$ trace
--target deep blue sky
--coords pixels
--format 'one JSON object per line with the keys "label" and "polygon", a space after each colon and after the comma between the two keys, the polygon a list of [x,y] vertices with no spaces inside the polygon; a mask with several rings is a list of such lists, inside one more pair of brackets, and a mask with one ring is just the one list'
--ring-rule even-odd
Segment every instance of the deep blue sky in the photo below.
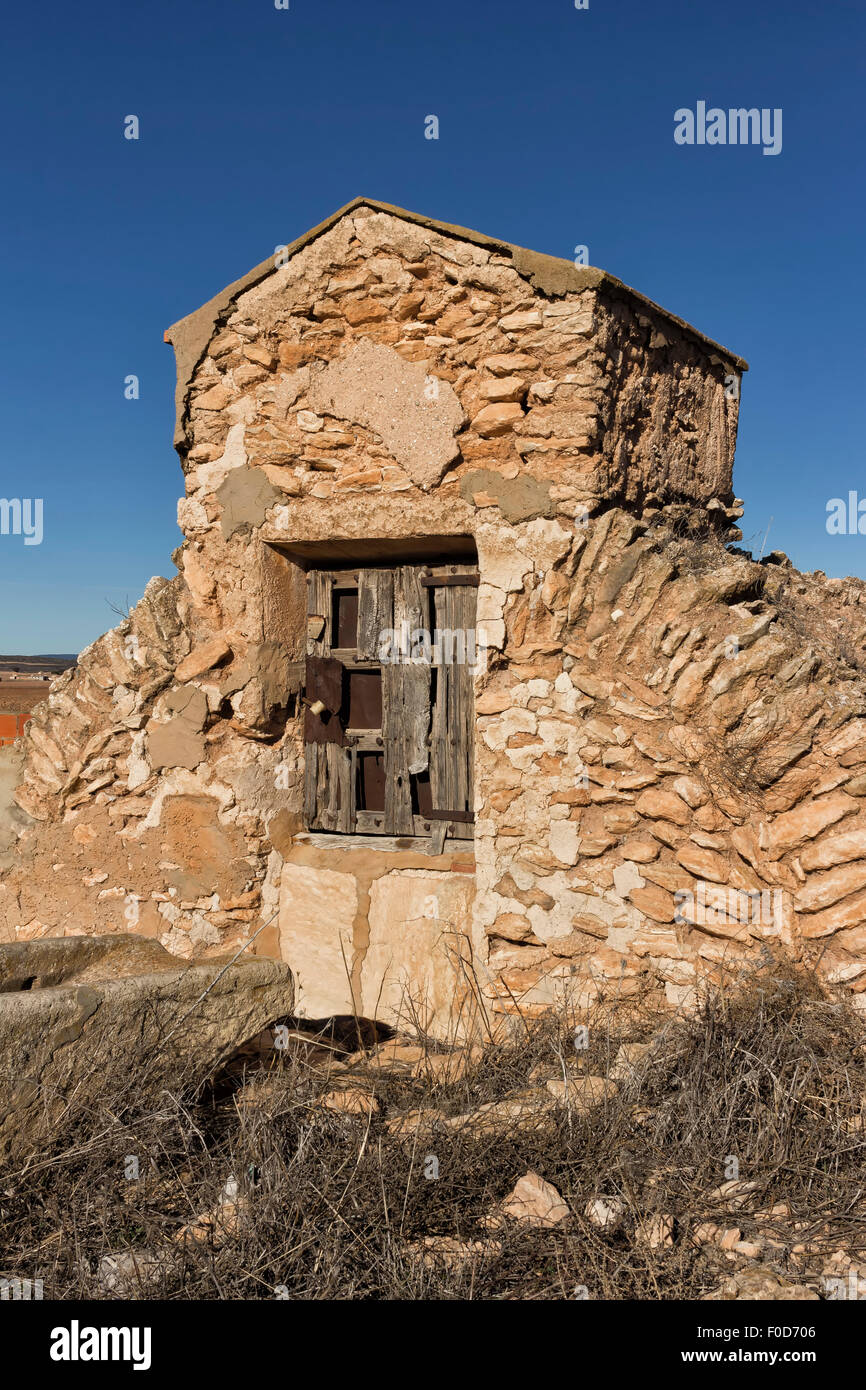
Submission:
{"label": "deep blue sky", "polygon": [[[567,0],[292,0],[286,12],[266,0],[151,0],[145,5],[48,3],[6,9],[2,66],[4,324],[0,342],[4,403],[0,496],[44,498],[44,541],[25,548],[21,537],[0,536],[0,652],[75,651],[118,620],[108,605],[136,601],[151,574],[174,574],[170,553],[181,539],[174,518],[183,478],[172,445],[174,363],[162,330],[359,192],[563,257],[584,242],[593,263],[610,271],[748,358],[734,486],[748,504],[743,529],[758,550],[772,515],[767,549],[784,548],[800,568],[866,576],[866,536],[828,536],[826,501],[865,486],[863,408],[863,174],[866,11],[861,0],[592,0],[586,12]],[[759,147],[679,147],[673,142],[674,111],[703,99],[716,106],[783,108],[783,152],[765,157]],[[131,372],[141,377],[141,399],[124,401],[123,380]],[[140,117],[140,141],[123,139],[123,118]],[[439,142],[423,139],[427,114],[440,117]]]}

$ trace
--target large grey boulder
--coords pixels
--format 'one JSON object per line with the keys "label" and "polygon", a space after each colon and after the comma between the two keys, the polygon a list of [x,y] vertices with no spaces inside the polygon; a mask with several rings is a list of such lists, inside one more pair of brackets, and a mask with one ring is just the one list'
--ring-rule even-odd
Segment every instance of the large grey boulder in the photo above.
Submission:
{"label": "large grey boulder", "polygon": [[203,1079],[244,1041],[293,1011],[294,987],[290,969],[282,962],[256,957],[187,963],[168,953],[154,940],[131,935],[45,939],[0,945],[0,1153],[8,1157],[31,1148],[39,1135],[63,1125],[64,1116],[113,1087],[140,1099],[163,1088]]}

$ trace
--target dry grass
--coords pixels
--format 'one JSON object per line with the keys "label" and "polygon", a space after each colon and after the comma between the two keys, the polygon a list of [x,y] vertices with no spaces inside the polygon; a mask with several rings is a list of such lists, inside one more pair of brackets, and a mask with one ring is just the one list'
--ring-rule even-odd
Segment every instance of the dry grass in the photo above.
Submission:
{"label": "dry grass", "polygon": [[838,595],[827,591],[810,576],[802,576],[796,571],[781,570],[773,579],[771,602],[777,611],[780,624],[799,639],[804,651],[812,651],[821,657],[837,680],[863,679],[866,674],[866,633],[864,629],[865,614],[859,605],[839,603]]}
{"label": "dry grass", "polygon": [[[321,1053],[303,1045],[239,1072],[239,1063],[198,1094],[141,1096],[131,1078],[106,1077],[100,1094],[70,1113],[56,1140],[0,1179],[0,1274],[44,1279],[46,1298],[110,1297],[96,1275],[103,1256],[133,1249],[163,1252],[161,1268],[125,1291],[133,1297],[185,1299],[273,1298],[280,1285],[291,1299],[545,1299],[571,1297],[584,1285],[592,1298],[669,1300],[701,1297],[733,1270],[722,1251],[689,1240],[695,1223],[711,1221],[771,1240],[761,1259],[789,1279],[817,1281],[829,1253],[841,1246],[858,1262],[866,1246],[866,1139],[861,1128],[866,1079],[863,1025],[848,1004],[827,995],[811,978],[776,960],[724,995],[711,993],[694,1016],[590,1019],[588,1050],[575,1052],[572,1019],[550,1017],[527,1023],[514,1043],[488,1047],[461,1079],[443,1087],[367,1066],[325,1079]],[[446,1118],[516,1094],[557,1075],[607,1074],[623,1041],[651,1040],[652,1049],[612,1098],[589,1114],[551,1108],[527,1129],[505,1122],[486,1134],[447,1127]],[[484,1221],[528,1168],[555,1184],[571,1208],[572,1219],[556,1230],[527,1229],[509,1220],[491,1233]],[[381,1108],[373,1117],[338,1114],[316,1103],[322,1089],[351,1082],[375,1089]],[[230,1175],[239,1183],[239,1204],[199,1238],[177,1239],[182,1226],[212,1208]],[[466,1260],[423,1259],[418,1244],[431,1235],[487,1244]],[[621,1199],[626,1214],[616,1230],[599,1230],[584,1217],[586,1202],[599,1194]],[[674,1244],[653,1250],[636,1238],[636,1224],[656,1212],[674,1217]],[[435,1106],[442,1116],[431,1131],[395,1137],[388,1124],[398,1112]],[[731,1155],[738,1160],[740,1179],[756,1183],[739,1207],[711,1195],[730,1173]],[[129,1154],[139,1160],[139,1180],[123,1175]],[[430,1155],[438,1161],[438,1178],[427,1178]],[[759,1215],[784,1202],[787,1215]]]}

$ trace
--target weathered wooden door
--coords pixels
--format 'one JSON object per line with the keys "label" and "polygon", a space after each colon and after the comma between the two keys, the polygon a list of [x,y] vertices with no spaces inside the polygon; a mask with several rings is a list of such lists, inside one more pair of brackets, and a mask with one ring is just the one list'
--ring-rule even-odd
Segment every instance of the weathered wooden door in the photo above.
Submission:
{"label": "weathered wooden door", "polygon": [[469,564],[432,566],[406,565],[338,571],[312,571],[308,576],[308,628],[305,733],[305,822],[310,829],[401,836],[450,834],[465,839],[473,835],[473,785],[475,621],[477,570]]}

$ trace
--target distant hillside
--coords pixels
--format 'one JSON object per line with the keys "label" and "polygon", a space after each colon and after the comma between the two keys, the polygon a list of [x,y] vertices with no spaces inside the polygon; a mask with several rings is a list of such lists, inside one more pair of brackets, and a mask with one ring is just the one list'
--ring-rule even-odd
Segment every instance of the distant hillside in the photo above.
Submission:
{"label": "distant hillside", "polygon": [[12,655],[0,654],[0,671],[18,670],[22,673],[39,671],[62,672],[77,663],[77,654],[70,653],[62,654],[50,654],[24,655]]}

